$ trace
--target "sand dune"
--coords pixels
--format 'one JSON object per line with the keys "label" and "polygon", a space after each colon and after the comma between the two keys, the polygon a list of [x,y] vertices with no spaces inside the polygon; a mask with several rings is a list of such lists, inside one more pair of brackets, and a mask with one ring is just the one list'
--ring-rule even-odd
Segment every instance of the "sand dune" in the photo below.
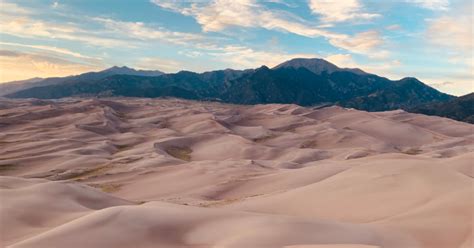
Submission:
{"label": "sand dune", "polygon": [[0,99],[0,208],[2,245],[10,247],[279,247],[350,248],[399,247],[416,248],[472,247],[473,213],[474,126],[448,119],[407,113],[401,110],[372,113],[337,107],[313,108],[278,104],[242,106],[168,99],[69,99],[54,101]]}
{"label": "sand dune", "polygon": [[0,199],[2,199],[1,210],[2,236],[3,241],[7,244],[38,234],[91,212],[95,210],[121,205],[131,204],[130,202],[116,198],[99,191],[92,189],[88,186],[76,183],[64,183],[54,182],[42,179],[26,179],[14,177],[0,177]]}

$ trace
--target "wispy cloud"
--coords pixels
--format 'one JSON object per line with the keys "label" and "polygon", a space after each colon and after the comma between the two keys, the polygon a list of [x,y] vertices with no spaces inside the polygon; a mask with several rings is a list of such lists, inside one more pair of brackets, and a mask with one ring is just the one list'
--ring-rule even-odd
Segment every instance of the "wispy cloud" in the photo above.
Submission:
{"label": "wispy cloud", "polygon": [[436,18],[427,20],[428,27],[425,34],[426,42],[438,48],[447,49],[451,52],[448,57],[448,62],[456,64],[465,64],[471,71],[474,70],[474,38],[473,25],[474,21],[472,11],[473,5],[472,1],[466,0],[461,2],[444,14]]}
{"label": "wispy cloud", "polygon": [[338,34],[316,27],[318,25],[310,24],[300,18],[289,12],[278,10],[270,10],[265,7],[254,0],[239,0],[193,1],[178,1],[172,2],[160,0],[152,0],[153,3],[163,8],[185,15],[194,17],[201,26],[204,32],[214,32],[221,31],[229,27],[264,28],[270,30],[278,30],[282,31],[310,37],[318,37],[316,36],[331,37],[338,36]]}
{"label": "wispy cloud", "polygon": [[[199,40],[203,40],[203,36],[196,34],[170,31],[161,27],[153,27],[141,22],[128,22],[99,17],[86,17],[84,22],[89,24],[87,28],[79,23],[64,22],[60,24],[41,19],[28,9],[12,3],[7,3],[10,10],[6,12],[2,10],[0,18],[0,33],[6,34],[18,37],[29,38],[55,39],[73,41],[106,48],[120,47],[133,48],[143,45],[143,41],[148,41],[152,40],[184,45],[190,44]],[[56,49],[57,53],[60,50]]]}
{"label": "wispy cloud", "polygon": [[383,46],[384,41],[379,32],[373,30],[364,32],[358,33],[353,36],[348,36],[346,35],[341,38],[335,38],[328,40],[331,44],[337,47],[345,49],[354,53],[364,54],[371,58],[381,59],[382,58],[387,58],[389,55],[389,51],[381,49],[382,44]]}
{"label": "wispy cloud", "polygon": [[110,33],[129,39],[142,40],[154,40],[163,41],[171,43],[183,45],[191,44],[194,42],[201,41],[205,39],[203,36],[198,34],[170,31],[161,27],[152,27],[148,26],[142,22],[128,22],[122,21],[106,18],[95,17],[91,19],[99,23],[103,24],[105,30]]}
{"label": "wispy cloud", "polygon": [[136,62],[134,66],[140,69],[151,70],[158,70],[169,73],[177,72],[181,70],[186,67],[186,65],[179,61],[174,60],[170,59],[166,59],[158,57],[145,57],[140,59]]}
{"label": "wispy cloud", "polygon": [[410,3],[415,4],[421,7],[433,10],[446,10],[448,9],[450,4],[449,0],[405,0]]}
{"label": "wispy cloud", "polygon": [[37,49],[45,51],[47,51],[70,56],[83,59],[100,60],[100,58],[97,58],[84,55],[64,48],[60,48],[52,46],[36,45],[30,45],[17,43],[5,42],[0,42],[0,45],[7,46],[21,47]]}
{"label": "wispy cloud", "polygon": [[2,15],[0,19],[0,33],[8,34],[19,37],[28,38],[58,39],[74,41],[85,43],[98,46],[108,47],[117,46],[128,47],[131,45],[125,41],[104,37],[100,35],[99,31],[85,30],[72,24],[59,24],[31,18],[27,16],[15,17],[12,18],[7,16]]}
{"label": "wispy cloud", "polygon": [[5,50],[0,51],[0,66],[1,70],[0,77],[0,82],[2,82],[39,77],[65,76],[83,73],[83,72],[100,69],[99,67],[91,65],[76,62],[64,59],[36,53],[29,53]]}
{"label": "wispy cloud", "polygon": [[472,27],[473,25],[473,19],[472,14],[462,14],[447,16],[442,16],[438,18],[434,19],[428,21],[427,38],[431,43],[453,49],[463,53],[472,53],[474,46],[474,35]]}
{"label": "wispy cloud", "polygon": [[395,24],[387,26],[384,28],[391,31],[397,31],[402,29],[402,27],[398,24]]}
{"label": "wispy cloud", "polygon": [[320,16],[322,21],[327,22],[341,22],[357,20],[370,20],[376,18],[381,16],[375,13],[369,13],[364,11],[361,3],[357,0],[341,0],[337,1],[331,0],[309,0],[309,6],[312,12]]}
{"label": "wispy cloud", "polygon": [[341,68],[358,68],[361,66],[355,62],[351,54],[333,54],[325,57],[325,59]]}
{"label": "wispy cloud", "polygon": [[399,79],[405,76],[398,73],[394,73],[398,68],[402,66],[401,62],[397,60],[385,60],[384,63],[371,62],[365,63],[360,63],[356,61],[351,54],[333,54],[325,57],[325,59],[335,64],[340,67],[353,68],[360,68],[366,72],[381,75],[388,77],[392,79]]}
{"label": "wispy cloud", "polygon": [[[253,0],[241,0],[237,1],[223,0],[218,0],[210,2],[206,2],[198,1],[194,2],[184,1],[178,1],[172,2],[160,0],[152,0],[153,3],[163,8],[185,15],[194,17],[201,26],[204,32],[218,32],[230,27],[261,28],[291,33],[311,38],[318,37],[323,37],[328,39],[331,45],[356,53],[363,54],[367,54],[374,57],[382,55],[382,53],[387,54],[385,51],[373,52],[381,45],[383,41],[378,32],[374,31],[362,32],[353,36],[329,31],[313,23],[309,23],[291,13],[279,10],[270,10]],[[329,7],[330,3],[336,1],[323,1],[326,5],[326,10],[335,14],[340,15],[337,20],[342,20],[342,14],[350,15],[343,18],[362,18],[369,19],[377,16],[375,14],[357,13],[354,12],[360,11],[361,5],[356,1],[349,1],[348,10],[339,10],[339,8],[344,9],[344,5],[340,5]],[[340,13],[328,10],[332,8]]]}
{"label": "wispy cloud", "polygon": [[0,16],[4,16],[21,15],[25,15],[33,13],[31,12],[33,11],[29,9],[18,5],[18,4],[5,1],[2,1],[0,11]]}
{"label": "wispy cloud", "polygon": [[222,52],[214,53],[215,57],[225,63],[228,63],[240,69],[253,68],[258,66],[265,65],[271,67],[275,66],[283,61],[291,59],[296,57],[307,58],[316,57],[317,55],[308,53],[308,54],[293,54],[282,52],[278,52],[258,51],[248,47],[242,46],[225,46]]}

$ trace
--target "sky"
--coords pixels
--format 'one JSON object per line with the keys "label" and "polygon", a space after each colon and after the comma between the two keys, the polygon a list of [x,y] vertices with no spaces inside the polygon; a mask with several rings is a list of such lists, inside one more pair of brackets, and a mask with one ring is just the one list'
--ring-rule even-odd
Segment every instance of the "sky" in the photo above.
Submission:
{"label": "sky", "polygon": [[255,68],[265,65],[271,67],[292,58],[323,58],[341,67],[354,67],[395,80],[405,77],[415,77],[441,91],[455,95],[463,95],[474,91],[474,38],[473,17],[474,7],[471,0],[217,0],[188,0],[184,1],[146,0],[78,0],[43,1],[29,0],[0,0],[0,82],[4,82],[31,78],[74,75],[89,71],[98,71],[115,65],[144,69],[160,70],[169,73],[185,70],[200,72],[228,68],[240,69]]}

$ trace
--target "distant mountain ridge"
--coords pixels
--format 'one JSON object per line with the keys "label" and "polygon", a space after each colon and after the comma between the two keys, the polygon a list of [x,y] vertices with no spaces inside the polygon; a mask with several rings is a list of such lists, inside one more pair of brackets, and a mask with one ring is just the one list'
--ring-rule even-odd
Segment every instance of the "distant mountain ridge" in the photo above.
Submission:
{"label": "distant mountain ridge", "polygon": [[161,71],[155,70],[137,70],[124,66],[121,67],[115,66],[112,67],[101,71],[95,72],[89,72],[78,75],[63,77],[39,78],[34,78],[25,80],[2,83],[0,85],[0,96],[3,96],[31,88],[59,84],[81,82],[86,81],[103,79],[103,78],[115,75],[125,75],[148,76],[157,76],[165,74]]}
{"label": "distant mountain ridge", "polygon": [[[164,74],[158,71],[142,71],[124,67],[113,67],[100,72],[93,72],[65,78],[52,78],[32,83],[33,87],[22,89],[5,95],[14,98],[58,98],[76,96],[93,96],[97,97],[116,96],[141,97],[175,97],[200,100],[212,100],[240,104],[291,103],[307,106],[325,104],[336,104],[347,107],[370,111],[381,111],[401,108],[406,109],[411,109],[417,106],[434,102],[445,102],[456,98],[438,91],[414,78],[406,78],[395,81],[365,72],[359,69],[340,68],[333,64],[322,59],[292,59],[278,65],[271,69],[265,66],[256,69],[240,70],[228,69],[198,73],[187,71],[181,71],[177,73]],[[45,80],[48,84],[44,85]]]}
{"label": "distant mountain ridge", "polygon": [[409,112],[425,114],[426,115],[434,115],[449,118],[474,124],[474,92],[466,95],[455,98],[445,102],[433,102],[425,104],[412,107],[406,110],[410,111]]}
{"label": "distant mountain ridge", "polygon": [[145,76],[159,76],[164,74],[166,74],[162,72],[157,70],[138,70],[124,66],[118,67],[120,66],[114,66],[105,70],[98,72],[103,75],[109,74],[107,75],[126,75]]}

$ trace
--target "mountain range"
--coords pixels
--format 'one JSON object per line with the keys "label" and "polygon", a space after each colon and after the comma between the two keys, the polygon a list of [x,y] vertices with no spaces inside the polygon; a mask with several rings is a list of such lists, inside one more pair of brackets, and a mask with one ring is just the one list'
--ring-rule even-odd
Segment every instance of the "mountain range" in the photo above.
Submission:
{"label": "mountain range", "polygon": [[[342,68],[322,59],[307,59],[297,58],[282,63],[272,68],[264,66],[255,69],[239,70],[228,69],[197,73],[188,71],[166,74],[159,71],[150,71],[136,70],[126,67],[113,67],[103,71],[85,73],[80,75],[61,78],[32,79],[32,80],[0,84],[0,95],[12,98],[34,98],[51,99],[76,96],[88,96],[101,97],[116,96],[139,97],[174,97],[199,100],[211,100],[239,104],[292,103],[305,106],[337,104],[341,106],[370,111],[380,111],[397,109],[401,108],[410,111],[421,113],[439,113],[428,109],[444,103],[460,104],[456,97],[440,92],[416,79],[409,77],[394,81],[377,75],[368,73],[359,69],[347,68]],[[443,116],[463,120],[462,116],[472,116],[472,108],[459,107],[457,115],[444,114]]]}
{"label": "mountain range", "polygon": [[24,80],[16,81],[5,83],[0,84],[0,96],[3,96],[24,90],[32,88],[40,87],[44,86],[64,84],[79,83],[89,81],[99,80],[113,75],[126,75],[149,76],[157,76],[165,74],[161,71],[153,70],[137,70],[124,66],[120,67],[114,66],[105,70],[97,72],[89,72],[74,76],[61,77],[39,78],[35,78]]}

